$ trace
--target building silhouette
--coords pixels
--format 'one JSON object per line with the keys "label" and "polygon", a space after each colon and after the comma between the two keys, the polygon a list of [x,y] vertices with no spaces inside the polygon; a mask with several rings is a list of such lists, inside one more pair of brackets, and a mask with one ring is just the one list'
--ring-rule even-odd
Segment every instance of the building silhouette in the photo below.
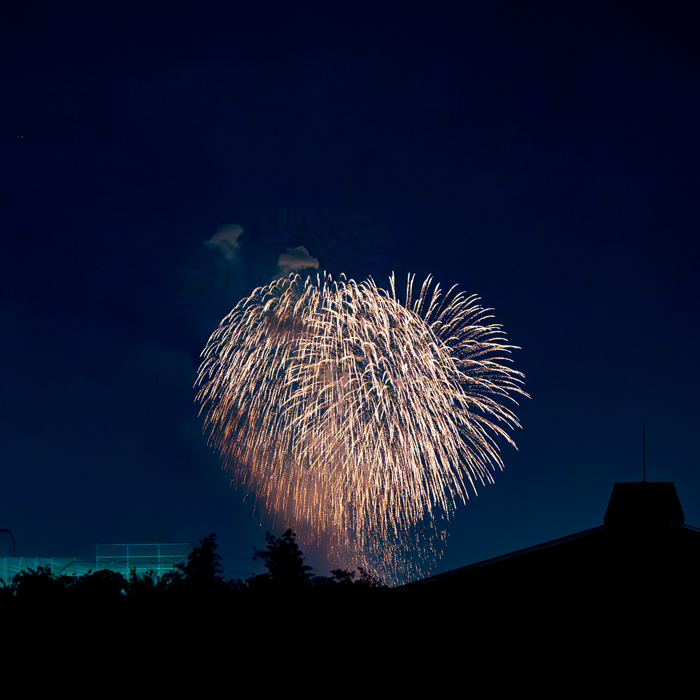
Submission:
{"label": "building silhouette", "polygon": [[417,581],[397,589],[401,594],[413,597],[416,602],[429,600],[450,607],[477,601],[483,606],[500,609],[504,607],[512,612],[528,610],[536,616],[602,613],[607,616],[616,611],[631,611],[643,609],[650,613],[681,608],[686,611],[696,610],[700,567],[700,529],[686,525],[681,505],[673,482],[642,482],[615,483],[602,525],[594,528]]}

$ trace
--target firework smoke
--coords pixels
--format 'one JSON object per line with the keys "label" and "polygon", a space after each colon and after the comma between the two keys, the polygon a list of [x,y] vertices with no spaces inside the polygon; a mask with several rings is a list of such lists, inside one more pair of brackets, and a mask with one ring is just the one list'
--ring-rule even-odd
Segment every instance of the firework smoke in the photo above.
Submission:
{"label": "firework smoke", "polygon": [[[298,532],[303,541],[325,541],[331,553],[379,568],[391,580],[404,579],[409,550],[400,533],[415,532],[423,520],[448,517],[458,501],[468,499],[468,490],[493,479],[492,470],[503,467],[496,440],[499,436],[514,444],[507,430],[520,426],[508,404],[524,393],[521,374],[509,366],[510,347],[498,325],[484,325],[490,317],[476,297],[450,291],[441,301],[441,290],[428,278],[413,301],[413,278],[409,276],[405,301],[397,300],[393,276],[389,292],[377,287],[374,281],[332,280],[330,276],[303,279],[294,275],[258,289],[238,304],[209,339],[198,375],[198,399],[206,410],[205,428],[234,480],[255,496],[262,510]],[[439,558],[444,533],[439,532],[411,554],[427,561]]]}

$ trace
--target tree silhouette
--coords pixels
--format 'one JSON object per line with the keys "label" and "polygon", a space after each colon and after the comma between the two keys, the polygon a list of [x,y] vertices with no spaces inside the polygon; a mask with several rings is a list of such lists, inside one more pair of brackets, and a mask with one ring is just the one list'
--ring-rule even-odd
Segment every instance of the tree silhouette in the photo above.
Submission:
{"label": "tree silhouette", "polygon": [[248,584],[252,587],[264,586],[272,584],[279,587],[290,588],[301,588],[308,585],[311,578],[309,572],[311,568],[303,563],[304,559],[295,540],[296,534],[289,528],[281,537],[277,538],[268,532],[266,535],[267,549],[262,551],[255,549],[253,559],[262,559],[269,573],[248,579]]}
{"label": "tree silhouette", "polygon": [[375,597],[374,589],[386,588],[379,580],[360,567],[356,570],[333,569],[331,577],[312,576],[296,541],[294,532],[289,528],[280,538],[266,533],[266,549],[254,551],[253,560],[263,560],[267,573],[249,578],[245,583],[240,580],[225,581],[220,556],[217,552],[216,532],[202,539],[189,555],[186,562],[158,577],[153,570],[138,575],[133,569],[128,580],[119,573],[109,570],[91,571],[79,577],[53,574],[49,565],[19,572],[9,587],[0,580],[0,599],[10,600],[15,597],[29,601],[58,601],[93,605],[117,601],[125,609],[140,608],[142,602],[148,606],[163,601],[191,604],[193,614],[201,616],[202,605],[218,605],[230,596],[243,600],[249,596],[272,600],[285,598],[286,591],[304,591],[303,596],[322,600],[364,601]]}
{"label": "tree silhouette", "polygon": [[217,594],[229,588],[223,576],[223,570],[220,562],[222,557],[217,554],[216,532],[210,535],[201,540],[199,546],[195,547],[188,557],[187,564],[176,564],[177,572],[170,572],[163,577],[163,583],[170,593],[189,596],[199,596]]}
{"label": "tree silhouette", "polygon": [[126,595],[128,588],[128,582],[121,574],[107,569],[104,569],[93,572],[91,571],[79,577],[71,587],[71,591],[74,596],[78,596],[83,600],[103,601],[120,599],[121,597]]}
{"label": "tree silhouette", "polygon": [[212,533],[211,535],[200,540],[200,545],[194,548],[188,556],[187,564],[177,564],[176,568],[182,572],[187,579],[200,583],[216,583],[224,581],[223,574],[223,570],[221,564],[221,556],[216,553],[218,545],[216,542],[216,533]]}
{"label": "tree silhouette", "polygon": [[19,598],[29,598],[37,600],[47,600],[62,596],[75,585],[76,580],[74,576],[57,575],[52,574],[51,567],[47,566],[39,566],[35,569],[30,568],[15,575],[11,587],[13,594]]}
{"label": "tree silhouette", "polygon": [[129,577],[128,586],[128,594],[130,598],[137,600],[151,600],[162,593],[165,588],[165,582],[163,578],[159,579],[155,570],[150,570],[137,574],[135,569],[132,569]]}
{"label": "tree silhouette", "polygon": [[330,581],[337,585],[345,587],[350,586],[366,588],[386,588],[386,585],[377,577],[373,575],[363,568],[358,566],[358,571],[337,569],[331,571],[332,575]]}

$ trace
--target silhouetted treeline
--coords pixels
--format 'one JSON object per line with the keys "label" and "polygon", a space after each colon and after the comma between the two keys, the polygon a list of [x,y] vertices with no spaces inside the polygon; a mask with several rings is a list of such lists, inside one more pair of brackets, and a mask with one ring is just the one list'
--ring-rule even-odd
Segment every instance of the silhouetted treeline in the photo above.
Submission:
{"label": "silhouetted treeline", "polygon": [[0,598],[30,601],[82,602],[99,603],[132,601],[155,602],[161,600],[184,601],[219,601],[225,598],[252,599],[259,595],[286,595],[290,593],[319,598],[354,598],[371,595],[375,596],[388,589],[376,578],[361,568],[357,571],[334,569],[329,577],[312,575],[295,540],[295,534],[289,529],[280,538],[266,534],[266,549],[254,551],[253,559],[263,561],[268,572],[244,580],[224,579],[221,557],[217,552],[216,533],[202,539],[189,555],[186,564],[177,564],[174,570],[159,577],[154,570],[139,574],[133,571],[127,579],[121,574],[107,569],[90,572],[82,576],[53,574],[48,566],[25,570],[16,575],[11,583],[0,582]]}

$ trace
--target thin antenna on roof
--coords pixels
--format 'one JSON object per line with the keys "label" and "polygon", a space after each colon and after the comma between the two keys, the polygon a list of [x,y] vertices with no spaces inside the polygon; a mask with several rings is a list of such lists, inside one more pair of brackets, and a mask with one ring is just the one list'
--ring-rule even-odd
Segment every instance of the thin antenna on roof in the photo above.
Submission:
{"label": "thin antenna on roof", "polygon": [[645,482],[646,481],[645,476],[645,425],[643,422],[643,482]]}

